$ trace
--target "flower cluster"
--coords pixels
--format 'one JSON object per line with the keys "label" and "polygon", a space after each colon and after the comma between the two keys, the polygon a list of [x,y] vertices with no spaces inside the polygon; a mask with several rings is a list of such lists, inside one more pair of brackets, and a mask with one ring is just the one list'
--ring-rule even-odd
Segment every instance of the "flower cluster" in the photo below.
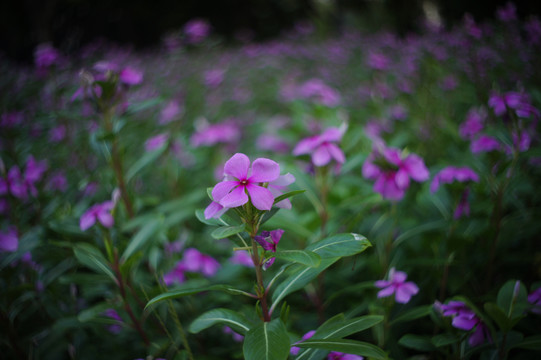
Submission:
{"label": "flower cluster", "polygon": [[285,184],[289,184],[293,178],[290,174],[280,177],[280,168],[279,164],[269,159],[263,158],[257,158],[251,165],[249,159],[245,154],[237,153],[230,158],[224,165],[224,180],[216,185],[212,191],[213,202],[206,209],[204,214],[207,219],[220,216],[229,209],[242,206],[250,202],[257,210],[266,211],[270,210],[274,203],[275,195],[280,192]]}
{"label": "flower cluster", "polygon": [[469,337],[468,342],[471,346],[476,346],[482,344],[485,340],[490,338],[487,327],[475,313],[475,312],[468,307],[464,302],[458,301],[449,301],[448,304],[441,304],[437,303],[436,307],[442,311],[443,316],[447,317],[452,316],[452,325],[456,328],[463,330],[469,331],[475,328],[474,333]]}
{"label": "flower cluster", "polygon": [[11,227],[6,231],[0,231],[0,252],[13,252],[17,250],[18,248],[18,243],[19,241],[16,228],[15,227]]}
{"label": "flower cluster", "polygon": [[171,271],[164,275],[164,281],[167,286],[169,286],[175,283],[182,284],[185,280],[185,272],[199,273],[206,277],[211,277],[216,274],[220,266],[219,262],[209,255],[204,254],[194,248],[187,248],[183,254],[183,259],[179,261]]}
{"label": "flower cluster", "polygon": [[377,294],[377,298],[388,297],[395,294],[395,298],[396,302],[404,304],[409,302],[412,296],[418,293],[419,289],[415,283],[411,282],[406,282],[407,276],[406,272],[396,271],[392,267],[389,272],[389,280],[379,280],[375,282],[375,286],[381,289]]}
{"label": "flower cluster", "polygon": [[480,177],[470,168],[466,167],[458,167],[448,166],[441,170],[433,179],[430,186],[430,190],[432,193],[436,192],[439,188],[441,184],[447,184],[451,183],[455,181],[461,182],[465,182],[469,181],[478,182]]}
{"label": "flower cluster", "polygon": [[363,165],[362,170],[363,176],[368,179],[375,180],[374,191],[379,193],[385,198],[392,200],[401,200],[404,196],[410,184],[410,178],[421,183],[429,178],[429,173],[423,161],[418,155],[414,154],[406,155],[398,149],[381,146],[374,149]]}
{"label": "flower cluster", "polygon": [[37,182],[40,181],[48,167],[46,160],[40,161],[36,161],[33,156],[30,156],[26,163],[24,175],[20,171],[19,167],[15,165],[10,168],[5,178],[0,177],[0,195],[10,194],[15,197],[21,199],[26,199],[29,193],[34,197],[38,195],[38,192],[36,186]]}

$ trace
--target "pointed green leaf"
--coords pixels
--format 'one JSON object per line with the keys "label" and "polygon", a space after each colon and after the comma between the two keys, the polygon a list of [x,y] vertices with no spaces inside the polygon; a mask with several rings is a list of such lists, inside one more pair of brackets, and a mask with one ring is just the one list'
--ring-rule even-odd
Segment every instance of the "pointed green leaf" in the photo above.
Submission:
{"label": "pointed green leaf", "polygon": [[416,307],[407,311],[400,315],[396,318],[391,321],[390,324],[393,324],[415,320],[422,317],[428,316],[432,310],[433,306],[434,305],[425,305],[417,307]]}
{"label": "pointed green leaf", "polygon": [[528,304],[527,299],[527,291],[525,286],[521,283],[517,283],[517,281],[511,280],[503,285],[499,291],[497,297],[497,305],[503,310],[505,315],[509,318],[514,318],[519,316],[523,314]]}
{"label": "pointed green leaf", "polygon": [[510,324],[510,320],[505,313],[497,304],[489,302],[484,304],[484,308],[486,312],[497,324],[500,329],[505,332],[509,331],[511,329]]}
{"label": "pointed green leaf", "polygon": [[460,338],[454,335],[450,334],[440,334],[431,338],[431,340],[432,344],[436,347],[441,347],[446,346],[460,342]]}
{"label": "pointed green leaf", "polygon": [[215,239],[220,240],[239,233],[245,230],[245,226],[246,225],[242,224],[241,225],[233,226],[226,226],[220,227],[214,230],[211,234],[211,236]]}
{"label": "pointed green leaf", "polygon": [[80,263],[94,270],[99,273],[105,274],[110,277],[114,281],[116,281],[116,278],[107,261],[99,249],[89,244],[84,243],[80,243],[75,245],[73,249],[75,256]]}
{"label": "pointed green leaf", "polygon": [[137,251],[143,248],[148,242],[152,240],[155,234],[163,225],[163,217],[156,217],[151,221],[147,222],[134,236],[130,241],[127,247],[121,257],[121,262],[124,262],[132,255]]}
{"label": "pointed green leaf", "polygon": [[355,340],[343,339],[309,339],[294,345],[301,348],[310,348],[321,349],[330,351],[334,351],[377,359],[387,359],[387,354],[380,348],[372,344]]}
{"label": "pointed green leaf", "polygon": [[401,345],[408,348],[421,351],[431,351],[435,350],[435,346],[432,344],[431,340],[428,336],[424,336],[408,334],[400,338],[398,342]]}
{"label": "pointed green leaf", "polygon": [[81,322],[85,322],[93,320],[97,317],[103,314],[106,310],[112,308],[111,304],[107,303],[101,303],[86,309],[82,311],[77,315],[77,319]]}
{"label": "pointed green leaf", "polygon": [[246,335],[243,346],[243,351],[245,360],[285,360],[288,358],[290,349],[290,343],[289,336],[285,327],[279,318],[269,322],[265,322],[256,327],[251,329]]}
{"label": "pointed green leaf", "polygon": [[285,250],[281,251],[278,251],[271,256],[281,259],[299,263],[300,264],[306,265],[310,267],[315,267],[319,265],[321,261],[321,257],[317,254],[311,251],[303,250]]}
{"label": "pointed green leaf", "polygon": [[286,193],[279,196],[274,199],[274,204],[276,204],[279,202],[291,197],[305,192],[307,190],[295,190]]}
{"label": "pointed green leaf", "polygon": [[541,335],[533,335],[535,336],[530,336],[525,338],[519,343],[514,347],[517,347],[523,349],[538,351],[541,351]]}
{"label": "pointed green leaf", "polygon": [[250,325],[244,316],[234,311],[227,309],[220,308],[211,310],[203,314],[194,320],[190,326],[189,331],[195,334],[216,324],[223,324],[228,326],[240,334],[244,335],[250,330]]}
{"label": "pointed green leaf", "polygon": [[187,289],[181,289],[169,291],[161,294],[157,296],[152,299],[146,304],[145,309],[162,301],[192,295],[203,292],[210,291],[219,291],[228,293],[234,295],[244,295],[249,297],[253,297],[253,295],[244,291],[231,287],[227,285],[212,285],[203,287]]}
{"label": "pointed green leaf", "polygon": [[345,233],[332,236],[310,245],[306,249],[314,252],[323,258],[342,257],[355,255],[363,251],[372,246],[370,242],[362,235],[353,233]]}
{"label": "pointed green leaf", "polygon": [[163,154],[167,146],[163,145],[157,149],[150,152],[147,152],[141,157],[130,167],[126,173],[126,181],[128,182],[139,172],[144,168],[156,160],[159,156]]}

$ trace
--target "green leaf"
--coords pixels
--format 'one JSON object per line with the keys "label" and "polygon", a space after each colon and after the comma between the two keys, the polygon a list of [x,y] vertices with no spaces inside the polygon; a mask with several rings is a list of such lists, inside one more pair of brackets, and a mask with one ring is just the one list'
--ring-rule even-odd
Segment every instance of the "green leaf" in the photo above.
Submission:
{"label": "green leaf", "polygon": [[330,258],[322,259],[320,265],[316,267],[310,267],[303,265],[295,265],[290,268],[290,275],[279,284],[273,293],[272,298],[273,303],[271,307],[271,312],[285,296],[293,292],[302,288],[316,277],[324,270],[340,259],[337,257],[335,258]]}
{"label": "green leaf", "polygon": [[435,346],[432,344],[431,340],[428,336],[424,336],[408,334],[400,338],[398,342],[401,345],[408,348],[421,351],[431,351],[435,350]]}
{"label": "green leaf", "polygon": [[[343,314],[338,314],[325,322],[315,332],[311,339],[315,339],[342,338],[367,329],[379,323],[383,320],[383,316],[375,315],[371,315],[345,320]],[[308,359],[308,355],[314,354],[314,350],[308,349],[298,355],[297,359],[295,360]]]}
{"label": "green leaf", "polygon": [[105,274],[110,277],[114,281],[116,281],[116,278],[107,261],[99,249],[98,249],[92,245],[84,243],[80,243],[75,245],[73,249],[75,256],[80,263],[94,270],[99,273]]}
{"label": "green leaf", "polygon": [[503,311],[506,316],[510,319],[521,316],[524,312],[528,304],[527,299],[527,292],[526,288],[522,283],[518,283],[517,291],[515,293],[515,288],[517,284],[517,281],[511,280],[504,284],[501,288],[498,293],[497,300],[497,304]]}
{"label": "green leaf", "polygon": [[162,145],[161,147],[150,152],[147,152],[141,157],[130,167],[126,173],[126,181],[128,182],[138,173],[144,168],[153,162],[161,155],[162,155],[167,147],[166,145]]}
{"label": "green leaf", "polygon": [[305,250],[285,250],[281,251],[278,251],[271,256],[276,258],[290,261],[299,263],[310,267],[314,267],[318,266],[321,262],[321,257],[317,254],[313,252]]}
{"label": "green leaf", "polygon": [[207,219],[205,218],[204,214],[204,210],[200,209],[195,210],[195,214],[198,220],[206,225],[217,226],[221,225],[221,224],[220,220],[215,218]]}
{"label": "green leaf", "polygon": [[220,240],[239,233],[245,230],[245,224],[240,224],[242,225],[232,226],[226,226],[220,227],[214,230],[211,234],[211,236],[215,239]]}
{"label": "green leaf", "polygon": [[290,349],[290,343],[289,336],[285,327],[279,318],[269,322],[265,322],[249,331],[246,335],[243,346],[243,351],[245,360],[285,360],[288,358]]}
{"label": "green leaf", "polygon": [[541,335],[535,335],[533,336],[527,337],[520,342],[515,347],[523,349],[538,351],[540,351],[541,349]]}
{"label": "green leaf", "polygon": [[305,192],[307,190],[295,190],[286,193],[279,196],[274,199],[274,204],[276,204],[279,202],[291,197]]}
{"label": "green leaf", "polygon": [[431,340],[432,344],[436,347],[441,347],[446,346],[460,342],[460,338],[454,335],[450,334],[440,334],[431,338]]}
{"label": "green leaf", "polygon": [[387,359],[387,354],[380,348],[372,344],[355,340],[343,339],[331,339],[309,339],[294,345],[300,348],[310,348],[321,349],[331,351],[335,351],[367,357],[375,359]]}
{"label": "green leaf", "polygon": [[163,226],[163,217],[155,217],[145,224],[134,236],[130,241],[127,247],[121,257],[121,262],[124,262],[137,251],[144,247],[153,237],[158,230]]}
{"label": "green leaf", "polygon": [[195,334],[216,324],[223,324],[228,326],[238,333],[244,335],[250,330],[250,325],[246,319],[240,314],[234,311],[228,309],[218,308],[209,311],[201,315],[194,320],[189,327],[189,331]]}
{"label": "green leaf", "polygon": [[305,249],[315,252],[322,258],[326,258],[350,256],[360,253],[373,245],[362,235],[353,233],[345,233],[332,236],[310,245]]}
{"label": "green leaf", "polygon": [[425,305],[417,307],[416,307],[407,311],[400,315],[396,318],[391,321],[390,324],[393,324],[415,320],[425,316],[429,315],[432,310],[433,306],[434,305]]}
{"label": "green leaf", "polygon": [[393,243],[393,247],[397,247],[399,245],[403,242],[410,238],[428,231],[435,230],[441,230],[445,226],[447,226],[448,222],[444,220],[435,220],[437,221],[428,222],[410,229],[406,231],[399,235]]}
{"label": "green leaf", "polygon": [[505,313],[503,309],[500,308],[497,304],[488,302],[484,304],[484,308],[487,314],[497,323],[499,328],[503,331],[506,332],[510,330],[510,320]]}
{"label": "green leaf", "polygon": [[234,295],[243,295],[253,297],[253,295],[241,290],[231,287],[227,285],[212,285],[210,286],[187,289],[180,289],[166,292],[161,294],[157,296],[152,299],[146,304],[145,309],[162,301],[192,295],[203,292],[210,291],[219,291],[228,293]]}

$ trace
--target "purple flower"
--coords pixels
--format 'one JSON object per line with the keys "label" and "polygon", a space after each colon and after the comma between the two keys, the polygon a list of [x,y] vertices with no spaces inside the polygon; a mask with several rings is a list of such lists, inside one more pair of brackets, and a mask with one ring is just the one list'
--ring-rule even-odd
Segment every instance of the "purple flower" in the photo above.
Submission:
{"label": "purple flower", "polygon": [[66,128],[64,125],[60,125],[50,129],[49,134],[49,140],[52,142],[59,142],[63,140],[66,136]]}
{"label": "purple flower", "polygon": [[337,106],[340,102],[340,96],[338,92],[334,89],[325,84],[322,80],[318,79],[310,79],[300,86],[297,90],[299,96],[304,99],[310,99],[318,103],[331,107]]}
{"label": "purple flower", "polygon": [[365,358],[364,357],[356,355],[351,354],[347,354],[339,352],[335,352],[333,351],[328,354],[327,360],[362,360]]}
{"label": "purple flower", "polygon": [[114,207],[114,201],[107,201],[100,204],[94,205],[90,208],[81,216],[80,221],[80,227],[83,232],[95,224],[96,221],[99,221],[104,227],[111,228],[114,223],[114,219],[111,212]]}
{"label": "purple flower", "polygon": [[174,284],[174,283],[181,284],[185,281],[185,273],[186,269],[184,264],[180,261],[173,267],[174,268],[164,275],[163,279],[166,286],[170,286]]}
{"label": "purple flower", "polygon": [[499,7],[497,10],[497,18],[503,22],[510,22],[516,20],[517,20],[516,7],[512,2],[508,2],[504,7]]}
{"label": "purple flower", "polygon": [[332,127],[325,130],[322,134],[306,138],[300,141],[293,150],[293,155],[297,156],[305,154],[311,154],[312,163],[316,166],[325,166],[333,159],[340,164],[345,163],[345,156],[341,149],[335,144],[342,139],[343,131],[334,127]]}
{"label": "purple flower", "polygon": [[68,184],[66,176],[62,172],[58,172],[54,174],[49,179],[47,183],[47,189],[54,191],[56,190],[62,192],[66,191]]}
{"label": "purple flower", "polygon": [[186,271],[194,272],[198,272],[208,277],[214,276],[220,267],[219,262],[209,255],[204,254],[200,252],[194,248],[189,248],[184,251],[182,262]]}
{"label": "purple flower", "polygon": [[0,122],[0,127],[8,128],[12,128],[16,126],[21,124],[23,121],[23,113],[21,112],[8,112],[10,113],[5,113],[1,115]]}
{"label": "purple flower", "polygon": [[119,80],[123,83],[127,85],[136,85],[141,83],[143,79],[143,75],[142,72],[132,68],[128,66],[121,70],[119,74]]}
{"label": "purple flower", "polygon": [[452,325],[456,328],[467,331],[469,331],[475,328],[474,332],[468,339],[470,346],[476,346],[482,344],[486,339],[490,339],[487,327],[475,313],[474,311],[467,307],[466,303],[459,301],[449,301],[447,305],[437,303],[436,306],[439,307],[444,317],[453,316]]}
{"label": "purple flower", "polygon": [[226,334],[231,334],[233,338],[234,341],[238,342],[242,342],[244,338],[244,336],[233,331],[230,327],[226,326],[223,327],[223,332]]}
{"label": "purple flower", "polygon": [[405,304],[409,302],[412,296],[418,293],[419,289],[415,283],[411,282],[406,282],[407,276],[406,272],[396,271],[392,267],[389,272],[389,280],[379,280],[375,282],[375,286],[381,289],[377,295],[378,298],[387,297],[395,293],[395,298],[396,302],[400,303]]}
{"label": "purple flower", "polygon": [[191,143],[193,147],[206,146],[210,146],[219,143],[236,143],[240,138],[240,130],[237,125],[230,121],[228,121],[218,124],[213,124],[203,123],[191,137]]}
{"label": "purple flower", "polygon": [[27,188],[24,180],[18,167],[13,165],[9,170],[6,178],[0,178],[0,195],[11,193],[15,197],[21,199],[25,199],[27,196]]}
{"label": "purple flower", "polygon": [[469,181],[479,182],[479,177],[471,168],[465,167],[457,168],[459,167],[448,166],[440,171],[433,179],[429,189],[432,193],[436,192],[439,188],[441,184],[448,184],[454,181],[464,182]]}
{"label": "purple flower", "polygon": [[164,133],[162,134],[156,135],[148,139],[145,143],[145,150],[148,152],[155,150],[162,147],[167,141],[169,137],[169,133]]}
{"label": "purple flower", "polygon": [[473,154],[483,152],[488,152],[501,149],[499,141],[492,137],[487,135],[482,135],[476,139],[471,143],[470,148]]}
{"label": "purple flower", "polygon": [[530,311],[537,314],[541,314],[541,287],[531,292],[533,293],[529,294],[527,298],[529,303],[531,303],[533,307]]}
{"label": "purple flower", "polygon": [[410,182],[410,178],[419,182],[426,181],[429,177],[429,173],[422,159],[417,154],[410,154],[404,157],[401,153],[399,149],[381,146],[380,148],[375,148],[363,165],[362,172],[364,177],[368,179],[375,180],[374,191],[379,193],[385,198],[392,200],[401,200],[409,186]]}
{"label": "purple flower", "polygon": [[6,232],[2,231],[0,231],[0,252],[15,252],[18,248],[18,243],[19,241],[16,228],[14,227],[10,227]]}
{"label": "purple flower", "polygon": [[252,258],[249,253],[245,250],[237,250],[236,252],[235,250],[233,255],[229,260],[232,264],[236,264],[241,265],[248,267],[254,267],[253,261]]}
{"label": "purple flower", "polygon": [[47,43],[38,45],[34,53],[35,66],[39,69],[46,69],[52,66],[59,63],[60,59],[60,55],[58,51],[54,47]]}
{"label": "purple flower", "polygon": [[390,59],[385,55],[379,52],[377,52],[371,51],[368,55],[367,61],[367,65],[373,69],[378,70],[386,70],[390,67],[391,63]]}
{"label": "purple flower", "polygon": [[459,132],[460,136],[464,139],[471,139],[481,131],[483,130],[485,121],[487,116],[486,111],[482,108],[471,108],[466,116],[466,120],[461,124],[459,128]]}
{"label": "purple flower", "polygon": [[[260,185],[260,183],[268,183],[278,179],[280,172],[280,168],[279,164],[269,159],[263,158],[256,159],[250,168],[250,160],[245,154],[237,153],[230,158],[224,165],[224,170],[225,180],[217,184],[212,191],[213,202],[225,208],[233,208],[244,205],[250,200],[254,207],[260,210],[270,210],[274,201],[274,197],[271,192],[267,188]],[[209,218],[213,216],[206,216],[211,213],[218,206],[211,204],[205,212],[205,217]]]}
{"label": "purple flower", "polygon": [[463,215],[469,216],[470,214],[470,206],[468,200],[469,192],[470,192],[469,188],[465,188],[461,196],[458,204],[454,212],[453,218],[455,219],[459,219]]}
{"label": "purple flower", "polygon": [[108,331],[114,334],[117,334],[121,332],[122,328],[123,321],[116,310],[114,309],[108,309],[102,314],[109,318],[117,322],[117,323],[107,326]]}
{"label": "purple flower", "polygon": [[[260,244],[265,251],[276,252],[277,250],[277,246],[284,232],[285,231],[281,229],[270,231],[262,231],[261,234],[254,237],[254,240]],[[265,270],[269,268],[274,263],[275,259],[273,256],[265,261],[263,268]]]}
{"label": "purple flower", "polygon": [[259,149],[266,150],[278,153],[286,153],[289,151],[289,147],[288,143],[278,136],[266,134],[262,134],[256,139],[256,144]]}
{"label": "purple flower", "polygon": [[524,26],[524,30],[526,31],[528,39],[531,44],[538,44],[541,40],[541,22],[539,18],[537,17],[530,17],[526,22]]}
{"label": "purple flower", "polygon": [[196,44],[200,43],[207,38],[210,33],[211,28],[208,22],[202,19],[192,19],[185,24],[183,29],[185,34],[187,43],[192,44]]}
{"label": "purple flower", "polygon": [[[301,340],[296,343],[299,343],[305,340],[309,339],[314,335],[316,331],[314,330],[312,330],[303,335]],[[295,356],[300,352],[301,348],[294,346],[293,345],[290,349],[290,354]]]}
{"label": "purple flower", "polygon": [[178,101],[172,100],[167,103],[167,104],[162,110],[160,114],[160,118],[159,123],[162,125],[167,124],[176,119],[182,114],[183,109]]}
{"label": "purple flower", "polygon": [[214,70],[209,70],[204,73],[204,82],[207,87],[212,88],[216,88],[223,82],[225,73],[225,70],[221,69],[212,69]]}
{"label": "purple flower", "polygon": [[534,117],[539,118],[540,114],[539,110],[532,105],[529,95],[517,92],[508,92],[503,94],[492,94],[488,103],[489,105],[497,116],[502,116],[507,113],[507,109],[511,109],[515,110],[517,116],[523,118],[527,118],[533,115]]}

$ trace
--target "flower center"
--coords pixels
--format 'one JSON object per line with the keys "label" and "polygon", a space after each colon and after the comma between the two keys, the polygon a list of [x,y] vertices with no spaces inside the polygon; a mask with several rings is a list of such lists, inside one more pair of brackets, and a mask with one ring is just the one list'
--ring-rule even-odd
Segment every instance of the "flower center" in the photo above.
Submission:
{"label": "flower center", "polygon": [[239,184],[243,185],[247,185],[248,184],[248,180],[243,180],[239,182],[241,183]]}

